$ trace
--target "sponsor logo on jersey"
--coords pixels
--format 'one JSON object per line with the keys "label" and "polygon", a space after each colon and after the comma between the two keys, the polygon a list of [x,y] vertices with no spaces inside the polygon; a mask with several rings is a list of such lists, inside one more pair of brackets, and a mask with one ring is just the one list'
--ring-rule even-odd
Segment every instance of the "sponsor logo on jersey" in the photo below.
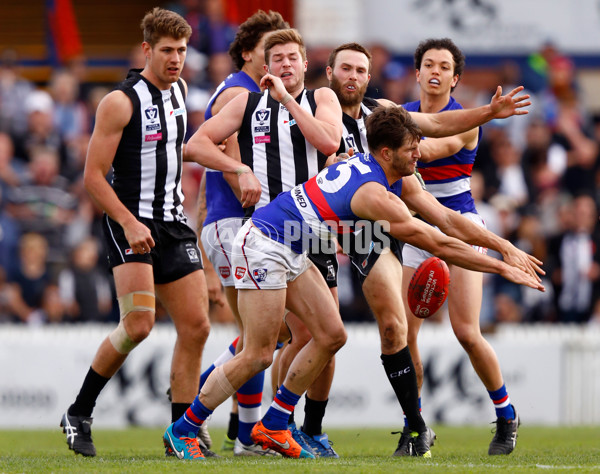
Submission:
{"label": "sponsor logo on jersey", "polygon": [[327,266],[328,271],[327,272],[327,281],[335,281],[336,275],[334,265],[331,264]]}
{"label": "sponsor logo on jersey", "polygon": [[149,121],[154,122],[158,117],[158,107],[155,105],[149,106],[151,107],[146,108],[144,112],[146,117]]}
{"label": "sponsor logo on jersey", "polygon": [[196,248],[186,248],[187,253],[189,258],[192,263],[197,263],[200,261],[199,258],[198,252]]}
{"label": "sponsor logo on jersey", "polygon": [[159,123],[152,123],[146,125],[146,131],[151,132],[149,131],[154,131],[162,129],[161,128],[161,124]]}
{"label": "sponsor logo on jersey", "polygon": [[291,119],[293,120],[284,120],[284,124],[291,126],[289,127],[296,125],[296,123],[295,119]]}
{"label": "sponsor logo on jersey", "polygon": [[126,249],[125,250],[125,254],[128,255],[133,255],[133,249],[129,248],[128,248]]}
{"label": "sponsor logo on jersey", "polygon": [[235,276],[237,279],[241,279],[244,277],[246,270],[244,267],[241,267],[237,266],[235,272]]}
{"label": "sponsor logo on jersey", "polygon": [[271,139],[270,135],[266,135],[264,136],[259,136],[255,137],[254,142],[255,140],[255,144],[270,143]]}
{"label": "sponsor logo on jersey", "polygon": [[270,117],[270,109],[261,109],[257,111],[256,110],[255,117],[256,121],[261,125],[265,125],[263,124],[268,121]]}
{"label": "sponsor logo on jersey", "polygon": [[264,268],[253,269],[253,277],[256,282],[262,282],[266,280],[267,274],[267,270],[268,269]]}
{"label": "sponsor logo on jersey", "polygon": [[270,124],[269,122],[271,113],[270,109],[261,109],[256,111],[254,115],[254,133],[270,133]]}
{"label": "sponsor logo on jersey", "polygon": [[228,278],[231,274],[230,267],[226,266],[220,266],[219,268],[219,272],[222,278]]}
{"label": "sponsor logo on jersey", "polygon": [[145,135],[144,140],[145,142],[160,141],[162,138],[162,133],[158,133]]}
{"label": "sponsor logo on jersey", "polygon": [[356,152],[356,143],[353,135],[351,134],[349,134],[345,139],[346,144],[348,148],[353,148]]}
{"label": "sponsor logo on jersey", "polygon": [[171,115],[173,115],[176,117],[184,114],[185,109],[183,107],[179,107],[181,108],[176,109],[172,111],[171,110]]}

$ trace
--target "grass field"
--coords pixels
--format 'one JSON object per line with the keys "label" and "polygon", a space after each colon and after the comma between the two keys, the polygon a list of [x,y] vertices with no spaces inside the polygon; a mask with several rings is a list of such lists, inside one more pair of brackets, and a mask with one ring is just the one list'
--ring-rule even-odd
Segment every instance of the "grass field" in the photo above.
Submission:
{"label": "grass field", "polygon": [[492,436],[490,427],[449,427],[439,426],[434,428],[438,436],[431,459],[409,458],[391,458],[399,435],[391,435],[389,429],[356,429],[330,430],[329,435],[342,459],[336,460],[323,459],[307,460],[252,458],[237,458],[218,450],[225,430],[214,428],[210,430],[218,452],[223,458],[199,462],[164,458],[161,429],[94,430],[93,436],[99,455],[93,459],[74,455],[67,447],[64,436],[60,430],[20,431],[0,431],[0,472],[108,472],[113,473],[136,472],[148,473],[209,471],[213,473],[253,472],[322,473],[344,472],[369,474],[402,470],[414,472],[465,472],[480,473],[493,471],[520,472],[540,471],[549,472],[600,472],[600,427],[547,428],[522,426],[519,432],[517,448],[510,456],[494,457],[487,456],[487,448]]}

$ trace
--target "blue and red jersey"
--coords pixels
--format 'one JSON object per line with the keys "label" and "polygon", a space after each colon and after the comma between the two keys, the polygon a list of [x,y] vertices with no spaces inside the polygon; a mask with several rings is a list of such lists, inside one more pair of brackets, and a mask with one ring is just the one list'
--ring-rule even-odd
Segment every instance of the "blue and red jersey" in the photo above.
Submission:
{"label": "blue and red jersey", "polygon": [[[418,169],[426,185],[427,191],[434,195],[440,203],[449,208],[462,213],[469,212],[477,213],[471,193],[470,180],[478,146],[471,150],[464,148],[454,155],[427,163],[418,161]],[[462,107],[453,97],[441,111],[462,109]],[[406,110],[419,112],[421,101],[415,101],[402,105]],[[479,128],[479,141],[482,134],[481,128]]]}
{"label": "blue and red jersey", "polygon": [[[304,252],[302,234],[311,234],[325,240],[331,239],[334,234],[353,232],[356,224],[363,219],[355,215],[351,208],[351,200],[357,190],[366,182],[375,182],[384,186],[387,191],[391,191],[385,173],[377,161],[370,155],[357,154],[348,160],[335,164],[323,170],[316,176],[287,192],[280,194],[274,201],[254,212],[252,219],[254,225],[271,238],[285,245],[290,246],[293,251],[300,253]],[[393,184],[397,193],[401,193],[401,180]]]}
{"label": "blue and red jersey", "polygon": [[[221,219],[228,218],[239,218],[244,217],[245,212],[230,186],[224,178],[222,172],[206,169],[206,196],[207,214],[204,222],[204,226]],[[260,88],[249,75],[242,71],[239,71],[228,76],[218,87],[210,99],[205,114],[205,119],[207,120],[212,117],[212,106],[219,94],[231,87],[242,87],[252,92],[260,92]]]}

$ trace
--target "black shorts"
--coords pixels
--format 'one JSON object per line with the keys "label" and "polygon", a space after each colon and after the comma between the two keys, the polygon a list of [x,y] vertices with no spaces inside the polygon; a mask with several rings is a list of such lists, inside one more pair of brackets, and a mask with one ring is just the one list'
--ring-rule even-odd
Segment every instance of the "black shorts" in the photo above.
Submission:
{"label": "black shorts", "polygon": [[402,250],[404,243],[387,233],[382,231],[383,235],[381,238],[374,234],[371,238],[369,242],[365,241],[365,233],[361,232],[357,234],[344,234],[345,242],[340,242],[351,262],[353,272],[362,284],[375,264],[384,248],[389,248],[402,265]]}
{"label": "black shorts", "polygon": [[309,253],[308,257],[322,274],[329,288],[334,288],[338,286],[337,280],[338,266],[337,256],[335,252],[329,253],[321,251],[317,253]]}
{"label": "black shorts", "polygon": [[109,268],[113,268],[124,263],[137,262],[150,264],[153,268],[154,282],[159,285],[175,281],[195,271],[203,268],[200,251],[197,245],[197,236],[191,228],[182,222],[165,222],[142,218],[137,219],[149,228],[156,245],[149,254],[134,254],[131,249],[125,237],[122,227],[116,222],[105,215],[103,221],[103,226],[107,247]]}

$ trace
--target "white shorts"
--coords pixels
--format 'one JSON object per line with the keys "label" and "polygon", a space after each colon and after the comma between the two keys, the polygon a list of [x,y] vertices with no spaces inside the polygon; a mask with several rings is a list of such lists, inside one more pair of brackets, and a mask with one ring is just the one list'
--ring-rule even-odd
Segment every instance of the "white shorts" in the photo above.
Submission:
{"label": "white shorts", "polygon": [[[432,254],[424,250],[409,244],[405,244],[402,251],[403,265],[412,268],[416,268],[424,261],[428,258],[433,256]],[[480,214],[470,212],[461,214],[461,215],[482,227],[487,228]],[[483,254],[487,254],[487,248],[478,246],[472,246],[476,251]]]}
{"label": "white shorts", "polygon": [[309,268],[312,264],[308,258],[306,253],[298,254],[286,246],[268,237],[255,227],[250,219],[244,225],[238,233],[234,241],[232,256],[236,289],[278,289],[287,288],[287,282],[294,280]]}
{"label": "white shorts", "polygon": [[201,237],[201,241],[207,256],[220,278],[221,282],[224,287],[234,286],[234,282],[232,272],[231,253],[233,242],[237,233],[243,225],[243,218],[226,218],[211,223],[202,228]]}

